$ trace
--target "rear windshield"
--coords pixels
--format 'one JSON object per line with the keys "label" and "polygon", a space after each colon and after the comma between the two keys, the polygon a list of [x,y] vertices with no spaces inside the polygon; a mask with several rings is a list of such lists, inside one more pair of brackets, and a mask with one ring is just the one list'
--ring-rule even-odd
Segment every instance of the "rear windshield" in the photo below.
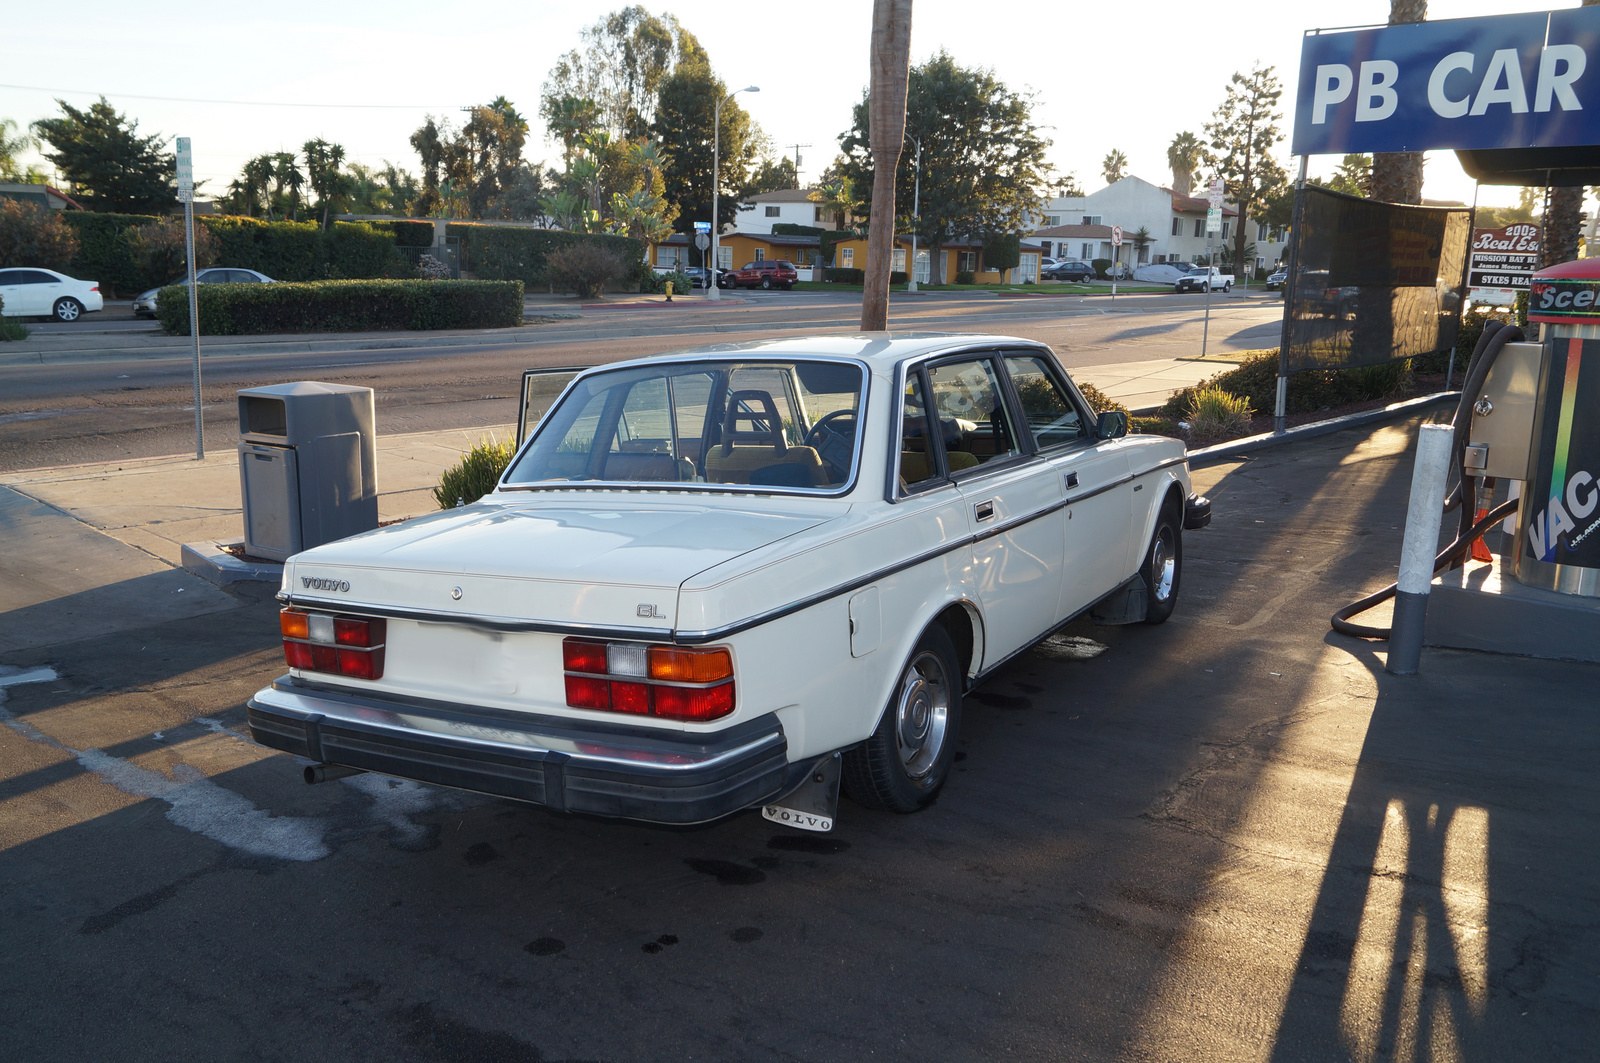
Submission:
{"label": "rear windshield", "polygon": [[848,485],[859,457],[858,421],[865,375],[859,366],[847,363],[796,360],[735,362],[720,361],[678,362],[600,372],[578,380],[550,413],[502,481],[505,487],[557,486],[577,483],[707,485],[825,491]]}

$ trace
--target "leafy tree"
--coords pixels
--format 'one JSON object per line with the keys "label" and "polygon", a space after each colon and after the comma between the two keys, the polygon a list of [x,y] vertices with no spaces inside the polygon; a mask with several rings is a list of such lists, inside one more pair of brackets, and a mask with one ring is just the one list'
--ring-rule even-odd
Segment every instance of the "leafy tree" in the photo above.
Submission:
{"label": "leafy tree", "polygon": [[34,266],[64,271],[78,252],[78,238],[74,229],[63,221],[59,213],[37,204],[0,198],[0,267]]}
{"label": "leafy tree", "polygon": [[[717,102],[729,96],[726,85],[712,71],[702,55],[682,61],[661,84],[651,134],[666,147],[669,156],[661,171],[664,182],[664,199],[678,208],[678,231],[691,232],[693,221],[711,221],[714,110]],[[717,183],[719,196],[717,226],[724,226],[735,220],[738,202],[748,186],[748,175],[757,158],[763,138],[758,127],[733,98],[721,107]]]}
{"label": "leafy tree", "polygon": [[[1370,193],[1373,198],[1388,202],[1417,204],[1421,202],[1424,157],[1422,152],[1379,153],[1374,156]],[[1427,18],[1427,0],[1391,0],[1390,25],[1422,22]]]}
{"label": "leafy tree", "polygon": [[[132,259],[151,284],[165,284],[178,277],[185,276],[187,269],[187,251],[186,228],[183,220],[173,217],[124,230],[122,238],[128,245]],[[217,242],[207,226],[198,224],[193,229],[196,270],[215,264],[218,254]]]}
{"label": "leafy tree", "polygon": [[748,194],[753,195],[773,191],[798,188],[797,170],[792,160],[786,156],[776,162],[769,157],[763,159],[760,165],[750,179]]}
{"label": "leafy tree", "polygon": [[0,118],[0,180],[31,182],[34,178],[42,176],[36,169],[30,167],[25,170],[20,167],[19,157],[28,150],[38,146],[38,139],[26,131],[12,133],[19,128],[15,120]]}
{"label": "leafy tree", "polygon": [[272,203],[282,215],[297,221],[302,198],[301,194],[306,182],[305,176],[298,166],[297,156],[291,152],[276,152],[269,155],[273,183]]}
{"label": "leafy tree", "polygon": [[448,121],[429,117],[409,138],[421,161],[422,187],[412,204],[411,210],[421,216],[484,217],[495,199],[516,180],[523,163],[521,155],[529,124],[503,95],[487,105],[473,107],[465,124],[458,130]]}
{"label": "leafy tree", "polygon": [[1247,76],[1236,72],[1230,79],[1225,98],[1204,130],[1209,140],[1209,162],[1225,182],[1238,211],[1235,226],[1235,262],[1243,266],[1247,225],[1253,208],[1283,191],[1288,175],[1272,155],[1273,148],[1284,139],[1279,127],[1278,105],[1283,91],[1271,67],[1256,68]]}
{"label": "leafy tree", "polygon": [[340,210],[348,198],[351,185],[350,176],[341,172],[345,151],[341,145],[328,143],[320,137],[305,143],[302,148],[306,161],[307,175],[322,216],[321,227],[326,232],[330,212]]}
{"label": "leafy tree", "polygon": [[137,124],[116,111],[103,96],[86,110],[80,110],[58,99],[63,116],[36,120],[31,129],[52,149],[44,154],[73,187],[75,196],[92,210],[126,213],[158,213],[175,204],[175,157],[163,151],[167,139],[159,135],[137,136]]}
{"label": "leafy tree", "polygon": [[[1026,214],[1038,212],[1047,182],[1046,141],[1031,120],[1031,97],[1010,90],[985,69],[961,67],[943,51],[924,64],[911,69],[908,79],[906,133],[921,140],[920,219],[915,226],[921,243],[933,251],[957,238],[974,238],[1011,231]],[[840,137],[844,153],[842,173],[854,181],[854,193],[865,198],[875,163],[868,144],[867,103],[856,105],[854,129]],[[904,159],[897,172],[896,202],[903,208],[902,231],[911,228],[914,170]],[[866,207],[853,213],[871,215]]]}
{"label": "leafy tree", "polygon": [[1347,194],[1366,197],[1370,195],[1373,176],[1373,157],[1365,154],[1345,154],[1334,175],[1327,185],[1331,190]]}
{"label": "leafy tree", "polygon": [[571,141],[557,130],[570,121],[572,101],[590,101],[603,128],[618,140],[637,136],[649,129],[656,120],[660,88],[684,61],[707,63],[706,53],[695,37],[682,28],[672,14],[659,17],[634,4],[611,13],[581,32],[584,51],[573,50],[561,58],[550,72],[541,92],[540,114],[548,126],[570,148]]}
{"label": "leafy tree", "polygon": [[1173,178],[1173,191],[1180,196],[1190,196],[1205,154],[1204,144],[1191,132],[1185,131],[1176,135],[1166,151]]}
{"label": "leafy tree", "polygon": [[1055,196],[1070,198],[1082,198],[1086,194],[1079,182],[1075,171],[1069,171],[1055,179],[1050,185],[1051,192]]}
{"label": "leafy tree", "polygon": [[859,112],[868,131],[867,147],[874,161],[867,253],[863,281],[861,327],[864,332],[886,330],[892,253],[898,228],[897,189],[898,163],[903,150],[906,131],[912,0],[875,0],[872,22],[869,95]]}
{"label": "leafy tree", "polygon": [[559,174],[545,169],[543,163],[529,164],[524,163],[513,178],[491,204],[487,216],[505,219],[549,223],[549,217],[541,202],[555,192]]}
{"label": "leafy tree", "polygon": [[1127,157],[1121,150],[1113,149],[1102,161],[1102,174],[1108,185],[1116,183],[1123,177],[1128,165]]}

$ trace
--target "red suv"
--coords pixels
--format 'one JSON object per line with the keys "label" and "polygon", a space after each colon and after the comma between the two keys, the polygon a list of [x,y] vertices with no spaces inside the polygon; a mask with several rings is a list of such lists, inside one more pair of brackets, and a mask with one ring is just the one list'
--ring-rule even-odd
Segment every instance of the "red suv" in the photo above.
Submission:
{"label": "red suv", "polygon": [[720,276],[717,283],[724,288],[757,287],[764,289],[781,288],[786,290],[792,288],[798,278],[794,264],[785,260],[761,260],[748,263],[742,268],[727,271]]}

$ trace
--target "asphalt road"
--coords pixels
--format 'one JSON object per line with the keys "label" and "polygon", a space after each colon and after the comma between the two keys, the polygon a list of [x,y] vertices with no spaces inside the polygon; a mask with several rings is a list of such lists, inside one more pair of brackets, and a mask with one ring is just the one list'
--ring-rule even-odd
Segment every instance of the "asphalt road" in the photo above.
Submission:
{"label": "asphalt road", "polygon": [[[506,424],[516,418],[515,396],[522,369],[538,366],[594,364],[701,344],[856,330],[860,303],[826,293],[743,293],[745,303],[595,310],[538,325],[533,340],[442,345],[414,332],[348,343],[335,337],[306,338],[305,350],[282,353],[282,337],[262,346],[280,353],[253,353],[249,344],[210,347],[203,361],[207,450],[232,450],[237,438],[234,392],[240,388],[308,378],[375,388],[379,432],[391,433]],[[153,325],[89,321],[77,332],[96,361],[0,366],[0,471],[182,453],[193,449],[192,367],[187,346],[180,338],[161,351],[95,352],[86,343],[110,333],[153,334]],[[1200,297],[1154,296],[1083,300],[926,297],[920,301],[896,300],[890,322],[895,329],[1004,333],[1049,342],[1067,367],[1195,354],[1205,325]],[[1274,297],[1236,296],[1214,298],[1209,340],[1220,349],[1274,346],[1282,304]],[[50,341],[49,357],[63,357],[74,326],[37,325],[36,336]]]}
{"label": "asphalt road", "polygon": [[1418,677],[1384,674],[1380,647],[1328,634],[1332,609],[1391,578],[1410,475],[1407,425],[1289,445],[1199,476],[1217,503],[1213,527],[1186,537],[1179,610],[1164,627],[1069,628],[1082,639],[1027,653],[969,695],[956,774],[936,805],[909,817],[843,805],[832,836],[799,835],[747,813],[698,830],[672,831],[550,815],[531,807],[365,775],[307,788],[294,761],[243,740],[243,699],[283,669],[270,601],[9,656],[0,666],[54,668],[10,689],[0,713],[0,1055],[9,1061],[328,1060],[400,1063],[741,1060],[1471,1061],[1592,1059],[1600,1024],[1600,864],[1596,666],[1428,650]]}

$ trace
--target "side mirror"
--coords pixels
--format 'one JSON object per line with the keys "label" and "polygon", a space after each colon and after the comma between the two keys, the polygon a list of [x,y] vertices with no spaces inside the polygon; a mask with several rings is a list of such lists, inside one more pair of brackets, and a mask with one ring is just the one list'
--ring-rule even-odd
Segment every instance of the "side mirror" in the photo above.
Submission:
{"label": "side mirror", "polygon": [[1101,439],[1111,439],[1123,437],[1128,433],[1129,424],[1127,414],[1119,411],[1106,411],[1098,415],[1096,431],[1097,437]]}

